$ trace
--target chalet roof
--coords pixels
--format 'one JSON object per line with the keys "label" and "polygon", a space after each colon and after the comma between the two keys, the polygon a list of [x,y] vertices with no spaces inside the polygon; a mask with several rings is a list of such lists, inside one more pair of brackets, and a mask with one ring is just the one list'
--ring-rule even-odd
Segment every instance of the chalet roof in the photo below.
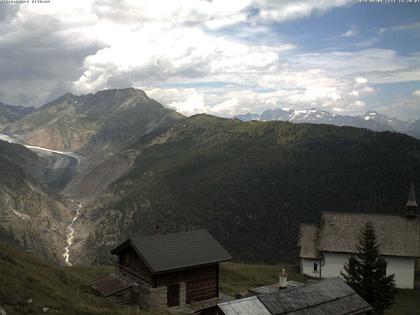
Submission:
{"label": "chalet roof", "polygon": [[258,296],[259,300],[264,304],[271,314],[276,315],[286,314],[291,315],[300,315],[315,314],[319,315],[336,314],[360,314],[372,309],[370,305],[366,302],[358,295],[342,280],[338,278],[334,278],[315,282],[306,285],[283,290],[270,294],[266,294]]}
{"label": "chalet roof", "polygon": [[120,273],[112,273],[104,277],[96,280],[90,283],[89,286],[100,294],[105,297],[118,293],[137,285],[137,283]]}
{"label": "chalet roof", "polygon": [[318,234],[319,230],[316,225],[308,224],[300,224],[299,234],[298,239],[298,245],[300,248],[300,258],[306,258],[315,259],[319,257],[318,250]]}
{"label": "chalet roof", "polygon": [[[207,230],[198,230],[194,231],[165,234],[158,234],[153,236],[143,237],[126,241],[130,243],[138,253],[152,273],[157,273],[170,271],[208,264],[217,263],[230,260],[232,258],[228,252],[219,244]],[[117,254],[124,243],[110,252],[113,254]]]}
{"label": "chalet roof", "polygon": [[[256,295],[272,293],[277,292],[279,289],[279,285],[280,284],[276,283],[274,284],[263,286],[252,288],[248,290],[248,293],[252,295]],[[286,287],[289,288],[305,285],[303,283],[295,281],[287,281],[286,283]]]}
{"label": "chalet roof", "polygon": [[239,315],[237,314],[246,315],[271,315],[267,309],[256,296],[252,296],[254,297],[249,297],[231,301],[223,303],[218,304],[219,309],[226,315]]}
{"label": "chalet roof", "polygon": [[330,212],[323,212],[321,216],[321,224],[319,234],[319,251],[347,252],[352,253],[356,252],[356,248],[361,228],[369,221],[373,225],[379,246],[379,254],[384,255],[410,257],[420,257],[420,222],[419,218],[408,219],[408,218],[401,216],[370,214],[344,213]]}

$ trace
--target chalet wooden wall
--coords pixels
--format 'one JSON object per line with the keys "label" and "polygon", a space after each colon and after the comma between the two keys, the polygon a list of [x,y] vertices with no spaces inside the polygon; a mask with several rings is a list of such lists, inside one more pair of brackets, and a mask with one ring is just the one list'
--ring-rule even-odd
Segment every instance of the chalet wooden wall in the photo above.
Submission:
{"label": "chalet wooden wall", "polygon": [[[153,275],[145,265],[140,258],[133,248],[129,246],[119,253],[119,263],[123,268],[127,268],[132,271],[134,275],[139,277],[148,283],[153,284]],[[124,270],[127,271],[129,270]]]}
{"label": "chalet wooden wall", "polygon": [[190,303],[194,301],[199,301],[218,297],[219,286],[218,271],[218,264],[208,266],[191,268],[185,270],[161,274],[155,276],[155,285],[159,287],[181,282],[186,282],[186,304]]}

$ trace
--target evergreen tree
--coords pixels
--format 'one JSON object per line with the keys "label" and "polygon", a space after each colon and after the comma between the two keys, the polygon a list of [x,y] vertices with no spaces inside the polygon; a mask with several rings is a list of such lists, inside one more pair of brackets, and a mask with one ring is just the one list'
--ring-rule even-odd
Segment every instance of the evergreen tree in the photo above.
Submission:
{"label": "evergreen tree", "polygon": [[386,270],[387,264],[385,260],[379,256],[379,245],[376,239],[374,228],[370,222],[367,222],[365,226],[361,231],[359,238],[359,243],[357,247],[357,255],[350,257],[344,268],[345,272],[341,273],[346,282],[363,298],[374,308],[375,314],[381,314],[393,304],[394,298],[396,291],[394,278],[394,274],[386,276]]}

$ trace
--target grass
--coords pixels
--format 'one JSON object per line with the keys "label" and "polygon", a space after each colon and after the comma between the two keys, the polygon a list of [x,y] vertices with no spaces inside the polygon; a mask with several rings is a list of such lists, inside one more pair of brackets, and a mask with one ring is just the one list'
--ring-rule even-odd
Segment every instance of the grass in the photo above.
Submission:
{"label": "grass", "polygon": [[[89,282],[113,271],[113,267],[107,266],[88,266],[54,267],[35,258],[30,254],[0,243],[0,305],[6,310],[8,315],[21,314],[41,314],[43,308],[47,307],[56,314],[76,315],[93,314],[116,315],[148,315],[156,314],[143,311],[138,312],[125,306],[113,305],[110,301],[85,293]],[[220,269],[220,286],[223,293],[233,296],[237,293],[243,293],[252,288],[277,283],[279,273],[284,266],[288,274],[288,280],[304,282],[308,279],[300,274],[298,266],[289,264],[279,265],[258,265],[235,263],[222,263]],[[395,303],[385,315],[404,315],[419,314],[420,306],[420,291],[412,290],[399,290]],[[31,298],[32,302],[28,303]]]}
{"label": "grass", "polygon": [[64,270],[75,279],[81,283],[88,283],[93,280],[97,279],[110,273],[114,271],[114,267],[110,266],[73,266],[71,267],[63,267],[62,269]]}
{"label": "grass", "polygon": [[[411,290],[405,289],[407,290],[398,290],[398,294],[396,297],[395,302],[391,309],[384,314],[388,315],[400,315],[398,314],[407,315],[414,315],[420,313],[420,290]],[[420,264],[417,264],[416,269],[416,273],[415,278],[420,280]]]}
{"label": "grass", "polygon": [[420,314],[420,290],[412,290],[406,289],[404,290],[399,290],[399,291],[394,304],[390,310],[389,310],[384,314],[388,315],[413,315]]}
{"label": "grass", "polygon": [[242,293],[251,288],[277,283],[279,280],[279,273],[284,266],[288,275],[288,280],[292,280],[296,281],[305,282],[306,278],[300,274],[298,266],[289,264],[279,265],[258,265],[234,263],[222,263],[220,269],[220,286],[222,292],[233,296],[237,293]]}
{"label": "grass", "polygon": [[111,271],[112,267],[95,266],[87,267],[68,267],[64,268],[54,267],[37,259],[27,252],[20,251],[0,242],[0,304],[6,311],[8,315],[21,314],[41,314],[43,308],[48,308],[50,313],[71,315],[98,314],[110,315],[153,314],[144,311],[140,312],[113,304],[109,301],[86,293],[87,289],[86,284],[92,280]]}

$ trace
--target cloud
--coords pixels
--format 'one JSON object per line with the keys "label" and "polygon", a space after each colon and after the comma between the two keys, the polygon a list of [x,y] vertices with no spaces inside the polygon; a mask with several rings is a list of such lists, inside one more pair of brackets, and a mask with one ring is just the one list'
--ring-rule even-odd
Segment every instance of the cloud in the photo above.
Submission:
{"label": "cloud", "polygon": [[376,89],[372,87],[368,86],[364,86],[366,87],[363,87],[361,91],[365,93],[375,93],[376,91]]}
{"label": "cloud", "polygon": [[368,80],[366,78],[362,77],[357,77],[355,80],[356,83],[359,84],[364,84],[368,82]]}
{"label": "cloud", "polygon": [[[78,94],[90,93],[102,89],[133,86],[145,89],[153,98],[188,115],[204,112],[226,116],[248,111],[261,111],[268,108],[281,107],[302,108],[313,107],[344,112],[356,111],[366,106],[364,96],[375,93],[375,84],[411,81],[420,78],[420,59],[418,54],[402,55],[392,49],[361,49],[367,45],[354,46],[352,52],[333,48],[323,51],[307,52],[293,42],[284,40],[275,29],[278,24],[324,13],[337,7],[351,5],[352,0],[321,1],[288,0],[280,1],[258,0],[229,1],[215,0],[120,0],[75,0],[71,1],[53,1],[47,5],[22,5],[0,13],[0,99],[11,103],[39,105],[69,91]],[[347,38],[358,33],[358,29],[353,27],[342,35]]]}
{"label": "cloud", "polygon": [[321,14],[334,8],[351,4],[354,1],[348,0],[320,0],[316,1],[306,0],[292,0],[274,1],[262,0],[260,1],[254,1],[254,3],[260,5],[261,8],[256,18],[260,22],[266,23],[274,21],[279,22],[283,22],[307,17],[313,14]]}
{"label": "cloud", "polygon": [[360,93],[356,90],[352,90],[349,94],[350,96],[359,97]]}
{"label": "cloud", "polygon": [[238,95],[243,101],[244,97],[240,97],[240,93],[231,93],[225,98],[217,93],[212,93],[212,91],[199,91],[195,88],[177,89],[179,88],[168,88],[164,89],[158,88],[143,88],[149,96],[160,102],[167,104],[168,107],[172,108],[185,115],[190,115],[202,113],[207,113],[225,116],[234,116],[243,105],[238,98]]}
{"label": "cloud", "polygon": [[365,49],[353,51],[336,51],[321,53],[316,53],[297,55],[297,59],[312,65],[321,67],[333,76],[360,78],[362,79],[357,79],[356,83],[363,84],[366,78],[371,84],[395,83],[402,82],[417,81],[420,74],[420,54],[416,53],[405,55],[398,54],[395,50],[389,49],[369,48],[371,49]]}
{"label": "cloud", "polygon": [[198,92],[195,88],[179,89],[174,88],[168,89],[150,88],[152,89],[143,88],[149,96],[165,104],[169,107],[174,109],[186,115],[191,115],[201,113],[205,111],[204,94]]}
{"label": "cloud", "polygon": [[344,32],[341,36],[342,37],[348,38],[353,37],[359,34],[359,31],[357,27],[353,27],[348,30],[349,31]]}
{"label": "cloud", "polygon": [[398,25],[391,27],[382,27],[378,30],[378,34],[381,35],[383,35],[388,32],[405,31],[420,30],[420,22],[415,22],[413,23]]}
{"label": "cloud", "polygon": [[360,108],[364,108],[365,106],[365,102],[358,100],[353,103],[350,105]]}
{"label": "cloud", "polygon": [[[4,6],[12,9],[0,19],[0,70],[2,74],[0,78],[0,96],[6,102],[28,105],[39,105],[50,99],[58,96],[62,93],[68,92],[71,86],[71,82],[78,79],[81,73],[84,59],[102,47],[103,43],[98,42],[94,36],[90,37],[76,30],[94,22],[94,17],[81,13],[78,5],[83,6],[82,2],[74,1],[72,9],[68,3],[65,7],[53,5],[32,5]],[[63,12],[59,9],[68,9]]]}
{"label": "cloud", "polygon": [[115,41],[111,39],[104,39],[105,42],[110,42],[109,46],[99,50],[94,54],[86,57],[83,66],[84,72],[73,84],[74,90],[79,93],[83,93],[109,87],[111,79],[129,77],[132,82],[137,84],[144,82],[157,84],[166,81],[174,82],[199,81],[203,78],[218,80],[240,81],[248,76],[253,76],[279,64],[279,56],[284,52],[293,49],[293,45],[288,44],[269,46],[244,43],[209,34],[196,27],[179,27],[174,29],[167,26],[153,23],[148,23],[141,28],[125,34],[125,38]]}

